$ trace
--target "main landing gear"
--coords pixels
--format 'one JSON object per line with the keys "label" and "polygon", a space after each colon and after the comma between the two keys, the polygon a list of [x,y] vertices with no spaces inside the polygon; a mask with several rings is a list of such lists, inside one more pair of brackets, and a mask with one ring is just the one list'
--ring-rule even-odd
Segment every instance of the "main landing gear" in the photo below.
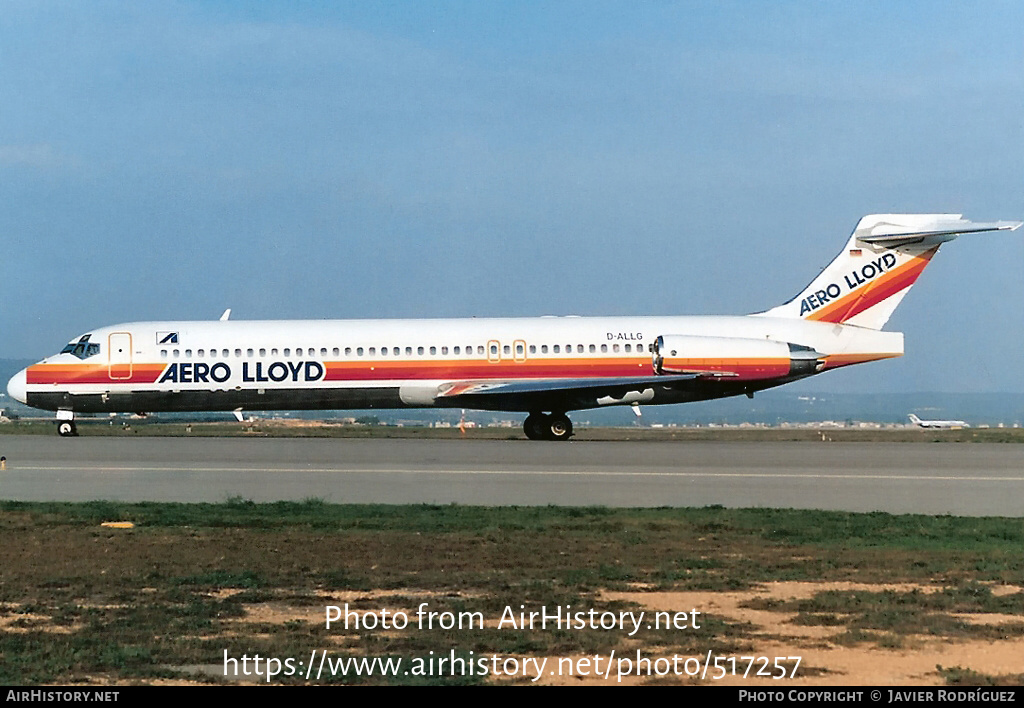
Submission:
{"label": "main landing gear", "polygon": [[570,419],[563,413],[544,414],[536,412],[530,414],[524,422],[524,431],[527,437],[532,440],[540,440],[567,441],[573,434],[573,428]]}

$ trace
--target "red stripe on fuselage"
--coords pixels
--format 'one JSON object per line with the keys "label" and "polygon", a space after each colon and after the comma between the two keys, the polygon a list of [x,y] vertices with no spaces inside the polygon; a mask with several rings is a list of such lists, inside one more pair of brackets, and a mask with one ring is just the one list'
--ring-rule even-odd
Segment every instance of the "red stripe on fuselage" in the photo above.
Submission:
{"label": "red stripe on fuselage", "polygon": [[595,359],[577,358],[563,360],[541,359],[518,362],[505,360],[497,362],[479,361],[407,361],[363,361],[325,362],[324,381],[399,380],[452,380],[562,378],[594,378],[634,376],[652,372],[651,359]]}
{"label": "red stripe on fuselage", "polygon": [[162,364],[115,365],[111,367],[107,365],[81,364],[35,364],[26,370],[26,383],[30,385],[110,384],[115,383],[152,384],[156,381],[166,366]]}

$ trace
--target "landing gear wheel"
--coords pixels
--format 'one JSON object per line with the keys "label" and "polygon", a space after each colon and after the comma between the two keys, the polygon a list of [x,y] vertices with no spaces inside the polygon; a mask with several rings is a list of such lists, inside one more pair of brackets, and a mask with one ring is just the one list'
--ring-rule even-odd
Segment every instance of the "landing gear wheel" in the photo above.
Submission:
{"label": "landing gear wheel", "polygon": [[57,426],[58,434],[63,437],[68,437],[77,436],[77,430],[74,421],[58,421]]}
{"label": "landing gear wheel", "polygon": [[564,414],[553,414],[548,417],[547,433],[546,437],[550,440],[557,441],[567,441],[573,434],[573,427],[570,419]]}
{"label": "landing gear wheel", "polygon": [[549,416],[539,413],[531,413],[525,420],[523,425],[525,434],[529,440],[541,440],[546,438],[549,425]]}

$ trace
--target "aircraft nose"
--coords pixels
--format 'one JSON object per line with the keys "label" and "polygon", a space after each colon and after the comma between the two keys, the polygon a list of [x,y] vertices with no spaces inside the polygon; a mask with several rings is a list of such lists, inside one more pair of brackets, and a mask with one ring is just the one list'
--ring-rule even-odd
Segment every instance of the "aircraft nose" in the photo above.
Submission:
{"label": "aircraft nose", "polygon": [[23,369],[12,377],[7,384],[7,391],[9,396],[15,400],[23,404],[27,402],[27,370]]}

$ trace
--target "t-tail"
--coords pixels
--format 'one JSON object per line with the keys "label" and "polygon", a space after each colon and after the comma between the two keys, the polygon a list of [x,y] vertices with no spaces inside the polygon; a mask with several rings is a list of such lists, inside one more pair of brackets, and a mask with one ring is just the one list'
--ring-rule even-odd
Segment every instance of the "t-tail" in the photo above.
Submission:
{"label": "t-tail", "polygon": [[960,214],[877,214],[862,217],[843,250],[806,288],[790,301],[758,315],[847,324],[880,330],[943,243],[963,234],[1018,229],[1022,221],[1006,221],[977,223],[966,220]]}

